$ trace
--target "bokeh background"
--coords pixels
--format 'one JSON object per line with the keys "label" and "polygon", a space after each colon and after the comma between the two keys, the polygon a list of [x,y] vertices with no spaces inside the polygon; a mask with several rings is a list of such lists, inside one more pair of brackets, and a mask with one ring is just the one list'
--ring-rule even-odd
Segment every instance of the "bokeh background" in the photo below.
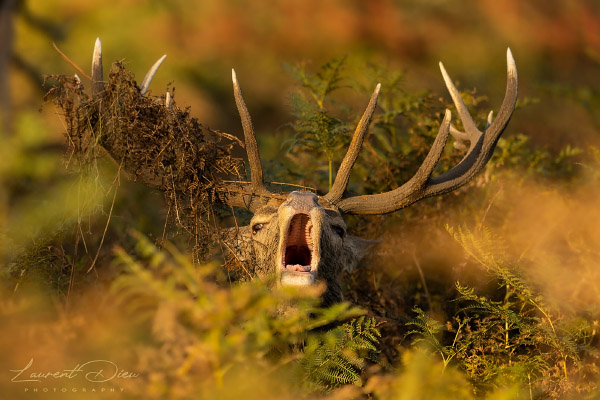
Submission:
{"label": "bokeh background", "polygon": [[[407,87],[446,93],[436,63],[442,60],[454,79],[489,96],[491,103],[496,104],[501,100],[505,83],[505,48],[511,47],[519,69],[521,98],[534,98],[538,103],[515,116],[510,132],[526,132],[538,143],[558,148],[562,145],[588,143],[596,138],[598,121],[592,110],[597,89],[600,40],[597,3],[593,1],[504,2],[486,1],[466,1],[459,4],[447,1],[320,1],[252,3],[240,1],[121,1],[109,6],[100,1],[39,1],[3,1],[2,60],[3,87],[11,95],[2,99],[13,108],[3,117],[16,122],[20,113],[39,109],[42,74],[74,72],[51,47],[52,40],[85,70],[89,70],[94,39],[101,36],[106,61],[125,60],[129,68],[140,77],[161,54],[168,54],[167,60],[154,82],[153,91],[162,91],[170,81],[176,85],[179,103],[189,105],[201,122],[228,131],[236,131],[238,124],[230,88],[230,68],[236,68],[255,118],[259,135],[272,135],[279,125],[289,120],[286,98],[293,82],[282,68],[282,63],[309,62],[316,67],[332,58],[344,55],[405,70]],[[60,139],[60,124],[48,109],[44,121]]]}
{"label": "bokeh background", "polygon": [[[191,1],[1,0],[0,5],[0,234],[0,266],[7,300],[1,315],[17,335],[32,336],[32,321],[42,323],[33,330],[47,339],[26,343],[49,360],[73,360],[82,354],[102,354],[102,349],[115,345],[115,332],[123,321],[111,314],[107,326],[94,319],[101,341],[85,328],[90,311],[122,269],[113,262],[115,246],[135,247],[129,231],[132,227],[153,239],[162,237],[166,207],[161,194],[124,181],[115,196],[114,175],[83,184],[73,169],[65,141],[65,124],[53,102],[44,102],[44,75],[77,73],[53,48],[53,42],[85,71],[89,71],[94,40],[101,37],[106,74],[109,63],[121,59],[140,81],[150,65],[163,54],[168,54],[150,89],[157,96],[174,87],[178,106],[191,106],[191,112],[203,125],[239,136],[242,132],[231,89],[231,68],[235,68],[252,115],[262,155],[266,161],[287,158],[285,142],[292,135],[286,127],[292,120],[289,95],[299,87],[284,65],[300,65],[312,72],[335,57],[347,57],[347,76],[361,82],[370,64],[403,73],[402,90],[413,93],[425,91],[449,101],[438,66],[440,60],[461,89],[488,97],[485,107],[497,110],[503,98],[506,81],[506,47],[511,47],[519,73],[519,105],[503,137],[517,139],[526,150],[503,145],[504,157],[492,176],[483,173],[467,192],[427,203],[392,217],[349,221],[357,234],[386,241],[378,253],[383,258],[347,279],[347,298],[381,319],[386,358],[397,363],[402,357],[406,319],[415,304],[443,320],[450,319],[443,304],[453,296],[454,280],[482,276],[444,227],[465,224],[478,231],[484,224],[506,241],[506,253],[526,261],[527,275],[549,304],[568,315],[587,320],[594,327],[589,344],[598,347],[599,294],[598,150],[600,143],[600,5],[597,1],[445,0],[359,0]],[[12,335],[1,336],[1,348],[11,349],[4,370],[27,362],[28,349]],[[332,95],[334,100],[361,114],[367,96],[344,87]],[[433,372],[416,368],[401,381],[407,386],[431,379]],[[22,292],[42,300],[23,306],[10,303]],[[161,381],[144,394],[160,398],[167,383]],[[69,350],[68,340],[75,338],[94,345],[86,347]],[[78,308],[76,322],[62,315],[65,306]],[[63,351],[41,352],[48,342]],[[81,309],[73,305],[74,292],[81,296]],[[479,284],[493,292],[491,278]],[[268,394],[282,389],[272,381]],[[589,380],[597,379],[593,368],[587,370]],[[185,239],[175,239],[181,249],[185,250]],[[502,173],[502,164],[517,166]],[[364,169],[352,178],[360,182]],[[110,225],[104,231],[110,209]]]}

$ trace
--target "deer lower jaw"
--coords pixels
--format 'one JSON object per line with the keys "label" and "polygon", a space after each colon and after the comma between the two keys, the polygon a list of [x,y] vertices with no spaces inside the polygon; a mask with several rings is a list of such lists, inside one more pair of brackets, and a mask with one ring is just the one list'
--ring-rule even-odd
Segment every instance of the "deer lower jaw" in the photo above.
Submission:
{"label": "deer lower jaw", "polygon": [[284,234],[280,246],[280,262],[279,266],[280,278],[280,284],[285,285],[304,286],[314,284],[320,259],[318,247],[315,243],[318,243],[317,231],[313,229],[313,223],[309,214],[301,213],[297,213],[290,218],[288,225],[284,230]]}

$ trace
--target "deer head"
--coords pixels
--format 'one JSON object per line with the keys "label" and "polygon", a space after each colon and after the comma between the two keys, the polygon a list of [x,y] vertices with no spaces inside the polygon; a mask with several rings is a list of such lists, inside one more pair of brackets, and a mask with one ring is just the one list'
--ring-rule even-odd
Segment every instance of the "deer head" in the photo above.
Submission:
{"label": "deer head", "polygon": [[[251,119],[234,70],[232,76],[235,100],[241,118],[250,170],[251,182],[223,183],[217,189],[221,200],[228,205],[247,209],[254,214],[249,225],[236,230],[236,251],[242,260],[253,257],[258,261],[257,274],[275,274],[278,285],[311,285],[318,281],[325,281],[324,303],[330,303],[342,300],[339,277],[343,270],[351,271],[367,253],[373,242],[349,235],[343,218],[344,214],[387,214],[408,206],[421,199],[450,192],[464,185],[483,169],[492,155],[497,142],[507,125],[515,108],[517,96],[517,70],[509,48],[507,54],[507,83],[505,96],[496,118],[490,112],[485,129],[481,132],[477,127],[443,65],[439,64],[445,82],[464,127],[461,132],[452,125],[450,110],[446,111],[437,136],[427,156],[412,178],[397,188],[381,194],[359,195],[346,192],[351,170],[358,156],[376,106],[381,84],[377,85],[353,135],[349,148],[340,166],[331,190],[322,196],[306,191],[293,191],[287,194],[275,193],[268,190],[264,182],[260,155]],[[443,151],[449,135],[454,136],[456,148],[467,150],[463,159],[452,169],[437,176],[431,176]],[[92,96],[98,96],[103,89],[101,45],[98,39],[93,54],[92,77]],[[140,93],[145,93],[164,56],[149,70],[140,86]],[[170,107],[170,98],[167,94],[165,107]]]}

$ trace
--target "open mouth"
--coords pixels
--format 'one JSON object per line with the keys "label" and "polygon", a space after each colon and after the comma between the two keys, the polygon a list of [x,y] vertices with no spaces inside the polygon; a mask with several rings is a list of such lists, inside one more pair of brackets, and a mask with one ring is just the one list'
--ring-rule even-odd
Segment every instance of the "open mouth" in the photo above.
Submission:
{"label": "open mouth", "polygon": [[318,263],[318,257],[315,251],[315,246],[313,242],[312,230],[313,226],[309,214],[299,213],[292,217],[285,239],[285,244],[283,248],[282,261],[282,268],[284,272],[298,274],[312,274],[316,273],[316,267]]}

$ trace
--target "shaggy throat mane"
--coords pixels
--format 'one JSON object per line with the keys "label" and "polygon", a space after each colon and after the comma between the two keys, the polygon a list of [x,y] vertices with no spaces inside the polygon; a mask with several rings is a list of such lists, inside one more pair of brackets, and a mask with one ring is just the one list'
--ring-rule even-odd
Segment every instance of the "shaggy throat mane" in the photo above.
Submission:
{"label": "shaggy throat mane", "polygon": [[312,233],[313,225],[309,215],[300,212],[292,217],[285,239],[285,243],[283,247],[282,262],[282,267],[285,271],[290,272],[309,273],[315,271],[318,261],[315,252],[315,247],[313,241]]}

